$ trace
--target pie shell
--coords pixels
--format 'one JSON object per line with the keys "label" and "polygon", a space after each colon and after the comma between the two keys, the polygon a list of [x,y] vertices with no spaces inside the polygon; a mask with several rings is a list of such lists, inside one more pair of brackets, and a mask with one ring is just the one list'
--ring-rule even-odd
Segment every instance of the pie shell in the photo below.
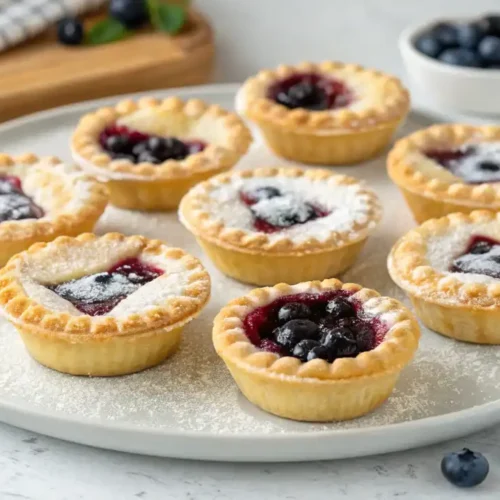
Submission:
{"label": "pie shell", "polygon": [[[235,114],[224,110],[216,105],[211,105],[199,99],[191,99],[184,101],[177,97],[171,97],[161,100],[145,97],[137,101],[129,100],[120,101],[115,107],[101,108],[82,117],[71,139],[71,148],[74,160],[85,170],[109,185],[111,204],[125,209],[155,211],[176,209],[183,195],[194,185],[218,173],[231,169],[247,151],[252,141],[251,134],[241,119]],[[184,129],[190,124],[203,120],[207,124],[213,123],[212,129],[216,130],[224,145],[210,144],[201,152],[190,155],[183,160],[168,160],[159,165],[146,162],[136,164],[124,159],[114,159],[102,149],[99,143],[99,134],[107,126],[135,112],[147,109],[164,114],[169,117],[170,122],[179,123],[179,128]]]}
{"label": "pie shell", "polygon": [[233,176],[240,176],[244,178],[284,176],[295,178],[303,177],[314,180],[323,180],[345,185],[360,184],[356,179],[322,169],[303,169],[296,167],[268,167],[222,174],[198,185],[183,198],[179,210],[181,222],[195,235],[199,244],[213,262],[224,274],[243,282],[261,286],[272,285],[282,282],[295,283],[311,280],[322,279],[340,274],[352,266],[364,245],[368,236],[381,218],[381,207],[375,193],[363,187],[362,194],[369,198],[369,215],[365,224],[356,226],[356,237],[349,239],[346,233],[332,232],[327,241],[320,241],[312,237],[299,243],[293,241],[285,236],[278,241],[271,241],[265,233],[225,227],[223,223],[211,217],[209,213],[204,211],[201,204],[211,188],[221,182],[230,182]]}
{"label": "pie shell", "polygon": [[474,210],[500,210],[500,183],[467,184],[460,178],[443,168],[437,163],[420,152],[427,149],[454,148],[466,143],[500,141],[500,126],[487,125],[477,126],[458,124],[438,124],[416,132],[398,141],[389,154],[387,163],[389,176],[402,192],[417,222],[421,223],[429,219],[442,217],[448,214],[457,212],[468,213]]}
{"label": "pie shell", "polygon": [[427,257],[428,240],[432,237],[438,237],[453,231],[463,224],[485,223],[491,221],[498,221],[498,232],[497,236],[500,240],[500,214],[487,211],[474,211],[469,214],[456,213],[437,219],[431,219],[402,237],[393,247],[388,258],[388,268],[393,281],[407,293],[412,302],[418,316],[427,327],[443,335],[463,341],[484,344],[500,344],[500,283],[466,283],[449,274],[444,273],[432,267]]}
{"label": "pie shell", "polygon": [[[232,301],[221,310],[214,321],[213,342],[217,353],[224,361],[239,388],[250,401],[266,411],[287,418],[304,421],[328,421],[352,419],[366,414],[380,405],[389,397],[402,370],[411,360],[418,346],[420,331],[415,317],[400,303],[392,298],[382,297],[376,292],[351,283],[344,284],[335,278],[329,280],[308,282],[295,285],[279,284],[271,288],[255,289],[247,295]],[[300,293],[317,293],[341,289],[354,293],[354,297],[372,310],[391,318],[392,325],[381,343],[373,350],[361,353],[354,358],[339,358],[332,363],[319,359],[303,362],[293,357],[281,357],[277,354],[263,351],[251,343],[244,331],[243,320],[250,312],[275,300],[281,296]]]}
{"label": "pie shell", "polygon": [[[358,65],[327,61],[317,64],[306,62],[293,66],[282,65],[274,70],[263,70],[245,82],[240,92],[242,113],[259,127],[268,146],[278,155],[288,159],[312,164],[335,165],[343,165],[359,163],[376,156],[389,142],[396,129],[408,113],[410,104],[409,94],[398,79],[375,70],[366,69]],[[267,97],[267,90],[275,82],[288,77],[298,72],[312,72],[335,78],[337,74],[349,85],[349,78],[355,78],[378,88],[376,95],[369,104],[361,109],[353,109],[349,106],[336,110],[312,111],[303,108],[289,109]]]}
{"label": "pie shell", "polygon": [[[62,171],[63,163],[57,157],[46,157],[40,158],[30,153],[14,156],[0,153],[0,175],[16,175],[13,171],[18,164],[27,168],[27,172],[37,176],[37,189],[50,189],[53,203],[62,206],[70,199],[75,196],[71,191],[79,182],[85,182],[88,186],[87,193],[84,206],[77,210],[61,211],[58,215],[36,219],[30,219],[19,221],[12,220],[1,222],[0,227],[0,266],[5,265],[12,256],[27,249],[36,242],[45,241],[50,241],[62,235],[73,236],[92,230],[97,221],[104,211],[108,201],[108,193],[106,188],[90,177],[82,173],[78,175],[73,170],[71,179]],[[69,182],[64,185],[60,182],[63,178]]]}
{"label": "pie shell", "polygon": [[[158,364],[171,354],[179,344],[182,328],[199,314],[208,301],[210,294],[210,277],[199,261],[179,248],[168,247],[159,240],[149,240],[141,236],[126,236],[116,233],[109,233],[101,237],[87,233],[74,238],[60,237],[49,243],[37,243],[26,251],[13,257],[0,272],[0,306],[7,318],[18,330],[30,354],[40,363],[55,370],[75,375],[102,376],[112,376],[133,373]],[[138,255],[163,256],[169,259],[182,260],[184,268],[190,272],[189,281],[182,296],[169,297],[160,304],[146,309],[142,312],[119,317],[78,315],[48,309],[28,294],[22,284],[23,268],[32,256],[42,251],[56,255],[62,249],[78,253],[78,249],[99,239],[106,244],[132,243],[140,249]],[[82,262],[82,275],[85,275],[86,263]]]}

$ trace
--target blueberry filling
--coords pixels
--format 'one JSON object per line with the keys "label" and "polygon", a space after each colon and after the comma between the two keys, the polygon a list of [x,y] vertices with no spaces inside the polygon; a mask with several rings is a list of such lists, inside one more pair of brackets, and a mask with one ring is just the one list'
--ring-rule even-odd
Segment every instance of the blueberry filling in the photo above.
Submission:
{"label": "blueberry filling", "polygon": [[112,310],[117,304],[142,286],[161,275],[163,271],[143,263],[136,258],[130,258],[120,262],[107,271],[85,276],[55,285],[46,286],[52,291],[71,303],[81,312],[93,316],[97,316],[105,314]]}
{"label": "blueberry filling", "polygon": [[328,215],[328,212],[310,203],[304,201],[291,194],[284,193],[272,186],[264,186],[253,189],[240,191],[240,198],[243,203],[248,206],[252,214],[254,228],[258,231],[266,233],[272,233],[299,224],[303,224],[309,221]]}
{"label": "blueberry filling", "polygon": [[315,111],[319,111],[329,109],[338,109],[349,105],[353,99],[352,93],[342,82],[314,73],[297,73],[275,83],[268,89],[268,97],[278,103],[290,109],[303,108]]}
{"label": "blueberry filling", "polygon": [[162,137],[146,134],[129,128],[124,126],[112,125],[102,131],[99,137],[100,145],[115,159],[125,159],[135,163],[147,162],[154,164],[159,164],[168,160],[182,160],[190,155],[203,151],[207,145],[203,142],[198,140],[188,141],[182,141],[174,137]]}
{"label": "blueberry filling", "polygon": [[5,175],[0,177],[0,222],[11,220],[38,219],[44,216],[44,212],[42,208],[35,203],[32,199],[23,192],[20,179],[18,177]]}
{"label": "blueberry filling", "polygon": [[247,315],[244,321],[245,332],[250,341],[259,348],[285,356],[293,356],[305,362],[314,359],[321,359],[331,362],[338,358],[356,356],[360,353],[374,349],[384,338],[387,327],[376,318],[366,317],[360,303],[352,299],[348,293],[343,291],[333,291],[319,294],[299,294],[281,297],[268,305],[257,309]]}
{"label": "blueberry filling", "polygon": [[470,184],[489,183],[500,182],[500,143],[484,143],[477,145],[465,145],[457,149],[443,150],[438,149],[434,150],[429,150],[424,153],[427,157],[435,161],[454,175],[461,178],[466,182]]}
{"label": "blueberry filling", "polygon": [[479,274],[489,276],[495,278],[500,278],[500,242],[488,237],[475,235],[477,236],[472,236],[465,252],[461,255],[454,259],[450,268],[451,272],[471,274]]}

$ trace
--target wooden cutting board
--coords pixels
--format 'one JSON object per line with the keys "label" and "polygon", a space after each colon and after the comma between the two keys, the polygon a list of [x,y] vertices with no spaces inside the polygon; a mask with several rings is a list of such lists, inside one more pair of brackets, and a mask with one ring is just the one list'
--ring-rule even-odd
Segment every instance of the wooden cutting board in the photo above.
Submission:
{"label": "wooden cutting board", "polygon": [[127,39],[106,45],[69,47],[59,44],[54,30],[0,55],[0,122],[9,119],[40,110],[83,100],[144,90],[200,84],[209,81],[213,67],[214,53],[213,32],[207,21],[199,13],[192,11],[183,31],[174,37],[149,29],[141,30]]}

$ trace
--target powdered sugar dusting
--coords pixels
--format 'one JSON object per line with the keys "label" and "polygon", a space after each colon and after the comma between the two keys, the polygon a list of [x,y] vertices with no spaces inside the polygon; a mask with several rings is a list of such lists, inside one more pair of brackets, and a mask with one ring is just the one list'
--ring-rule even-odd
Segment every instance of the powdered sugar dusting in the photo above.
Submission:
{"label": "powdered sugar dusting", "polygon": [[[46,286],[59,284],[62,293],[69,292],[77,298],[86,299],[89,303],[98,298],[104,301],[122,295],[129,295],[105,315],[118,318],[145,311],[149,308],[165,303],[169,298],[182,296],[191,276],[197,269],[187,269],[184,259],[170,258],[163,254],[152,255],[145,252],[140,254],[142,262],[160,268],[164,273],[152,281],[141,286],[131,283],[125,276],[115,275],[104,284],[98,283],[91,275],[104,272],[122,260],[139,255],[140,243],[135,240],[126,240],[121,242],[97,239],[84,245],[73,247],[56,247],[49,245],[37,253],[29,256],[22,265],[22,283],[27,293],[42,305],[53,310],[78,315],[82,314],[71,304]],[[79,278],[77,284],[72,280]]]}
{"label": "powdered sugar dusting", "polygon": [[[488,269],[477,267],[470,274],[462,273],[453,273],[449,271],[455,258],[463,254],[466,250],[470,239],[472,235],[488,236],[497,240],[500,236],[497,222],[486,222],[488,223],[470,224],[461,224],[450,231],[443,235],[432,237],[427,241],[427,258],[430,264],[433,268],[462,282],[467,283],[480,283],[485,284],[498,283],[498,279],[482,273],[482,271],[488,271]],[[500,264],[491,262],[491,265],[496,265],[500,271]],[[500,257],[500,248],[496,251]],[[483,262],[483,266],[488,264]]]}
{"label": "powdered sugar dusting", "polygon": [[[179,225],[174,214],[156,214],[128,213],[112,208],[107,210],[99,226],[100,232],[116,231],[133,232],[140,230],[147,236],[169,235],[169,242],[201,257],[213,278],[212,299],[201,315],[186,327],[180,350],[162,365],[139,374],[108,379],[71,377],[44,368],[30,358],[14,329],[4,321],[0,320],[0,389],[3,400],[20,399],[32,407],[67,416],[74,416],[92,422],[113,422],[160,430],[173,430],[228,435],[250,433],[257,435],[286,434],[299,431],[312,433],[329,430],[361,428],[384,425],[449,413],[500,398],[500,381],[497,377],[497,367],[500,360],[500,348],[462,344],[425,330],[416,359],[403,373],[393,394],[386,404],[371,414],[351,422],[320,424],[293,422],[267,414],[249,403],[239,392],[224,364],[214,351],[211,340],[211,326],[214,316],[227,301],[248,292],[251,288],[223,276],[201,252],[192,236]],[[395,236],[400,234],[411,224],[409,214],[398,224],[388,224],[370,239],[357,265],[343,277],[345,281],[360,282],[409,304],[402,292],[390,280],[385,265],[385,259],[394,238],[387,237],[388,229]]]}
{"label": "powdered sugar dusting", "polygon": [[[287,237],[298,243],[313,237],[323,242],[335,231],[347,233],[351,239],[355,239],[358,233],[353,229],[356,224],[365,224],[369,216],[368,196],[362,192],[360,185],[337,185],[331,182],[317,181],[305,178],[273,177],[256,177],[248,179],[233,177],[231,183],[220,183],[210,190],[208,199],[201,208],[208,212],[212,218],[222,221],[226,227],[242,229],[251,232],[255,232],[253,214],[279,220],[286,211],[291,209],[305,221],[307,217],[307,206],[317,206],[329,214],[303,223],[284,228],[267,236],[272,242]],[[272,187],[280,190],[284,196],[260,201],[250,208],[240,200],[240,192],[253,190],[265,187]]]}
{"label": "powdered sugar dusting", "polygon": [[450,162],[449,166],[454,175],[462,178],[471,183],[478,183],[497,182],[500,178],[500,142],[483,142],[475,144],[465,144],[459,149],[466,154],[461,158]]}
{"label": "powdered sugar dusting", "polygon": [[[89,423],[121,423],[145,429],[176,432],[186,431],[234,436],[244,433],[256,436],[294,433],[298,431],[313,433],[343,429],[361,429],[448,414],[498,400],[500,396],[500,379],[498,375],[500,348],[495,346],[479,346],[456,342],[424,329],[420,348],[414,361],[403,372],[393,394],[385,404],[371,414],[350,422],[327,424],[298,423],[272,416],[256,408],[239,393],[223,362],[217,356],[211,343],[211,326],[214,316],[226,302],[249,291],[251,287],[240,284],[223,276],[200,251],[192,235],[179,224],[175,214],[145,214],[108,208],[98,227],[100,233],[115,231],[165,239],[173,246],[179,246],[200,257],[212,276],[212,299],[201,315],[187,326],[180,350],[161,366],[138,374],[110,379],[73,377],[57,373],[41,366],[29,357],[17,333],[5,320],[0,320],[0,401],[8,403],[22,403],[26,407],[66,418],[76,417]],[[371,187],[378,191],[389,215],[369,240],[355,266],[343,276],[343,280],[360,283],[409,304],[404,295],[389,277],[385,262],[392,244],[415,224],[396,188],[388,183],[384,171],[384,157],[366,164],[338,170],[345,174],[365,178]],[[262,147],[253,149],[241,162],[241,167],[275,164],[277,160]],[[413,116],[406,131],[429,124]]]}

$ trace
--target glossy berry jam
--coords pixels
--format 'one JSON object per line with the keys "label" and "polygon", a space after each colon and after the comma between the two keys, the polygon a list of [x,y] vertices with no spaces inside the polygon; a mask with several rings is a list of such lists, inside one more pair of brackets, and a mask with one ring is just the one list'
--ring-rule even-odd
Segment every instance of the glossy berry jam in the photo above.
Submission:
{"label": "glossy berry jam", "polygon": [[298,73],[277,82],[270,87],[268,91],[268,98],[269,98],[290,109],[299,108],[303,108],[315,111],[319,111],[329,109],[338,109],[349,105],[353,99],[353,94],[344,83],[315,73]]}
{"label": "glossy berry jam", "polygon": [[458,149],[446,150],[429,150],[425,152],[426,156],[432,159],[448,170],[454,175],[461,178],[466,182],[470,184],[491,183],[500,182],[500,143],[484,143],[475,145],[465,145]]}
{"label": "glossy berry jam", "polygon": [[273,233],[298,224],[303,224],[309,221],[323,217],[329,214],[326,210],[286,193],[281,192],[279,189],[271,186],[264,186],[253,189],[240,191],[240,197],[241,201],[248,206],[253,216],[254,228],[258,231],[266,233]]}
{"label": "glossy berry jam", "polygon": [[53,292],[70,302],[80,311],[91,316],[97,316],[105,314],[112,310],[117,304],[145,284],[162,275],[163,271],[143,263],[136,258],[130,258],[120,262],[107,271],[86,276],[55,285],[47,286]]}
{"label": "glossy berry jam", "polygon": [[159,164],[170,159],[177,160],[182,160],[188,156],[203,151],[207,145],[201,141],[182,141],[174,137],[162,137],[146,134],[129,128],[124,126],[112,125],[102,131],[99,137],[99,142],[103,149],[115,159],[125,159],[134,163],[149,162],[147,163]]}
{"label": "glossy berry jam", "polygon": [[340,357],[356,357],[359,353],[374,349],[384,338],[387,327],[376,318],[370,318],[365,315],[360,303],[352,299],[346,291],[333,291],[319,294],[299,294],[281,297],[268,305],[257,309],[248,314],[244,321],[245,333],[252,343],[265,351],[277,353],[283,356],[293,356],[305,362],[317,358],[331,362]]}
{"label": "glossy berry jam", "polygon": [[5,175],[7,176],[0,176],[0,222],[11,220],[36,219],[43,217],[44,213],[43,209],[39,206],[28,196],[22,191],[21,181],[18,177]]}
{"label": "glossy berry jam", "polygon": [[450,271],[459,273],[478,274],[489,276],[495,278],[500,278],[500,242],[488,237],[476,235],[471,238],[465,253],[454,259]]}

